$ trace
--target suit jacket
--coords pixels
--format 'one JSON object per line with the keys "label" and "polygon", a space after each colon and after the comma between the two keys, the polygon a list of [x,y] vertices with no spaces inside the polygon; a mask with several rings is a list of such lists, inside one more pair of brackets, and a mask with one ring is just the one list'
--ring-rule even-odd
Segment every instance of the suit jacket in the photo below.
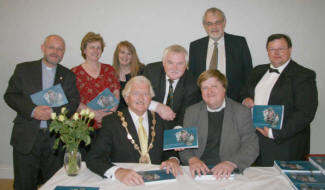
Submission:
{"label": "suit jacket", "polygon": [[[258,140],[252,122],[250,110],[242,105],[226,97],[226,106],[224,110],[224,114],[222,130],[220,140],[219,156],[221,161],[230,161],[236,164],[239,169],[244,169],[250,166],[255,160],[258,155],[259,148],[258,145]],[[208,116],[207,105],[202,101],[189,107],[186,111],[184,119],[184,127],[196,127],[198,132],[198,140],[199,148],[195,149],[187,149],[179,153],[182,163],[188,164],[188,159],[194,156],[198,157],[200,159],[206,147],[208,134]]]}
{"label": "suit jacket", "polygon": [[[252,69],[252,62],[250,53],[245,37],[237,36],[225,33],[224,36],[225,45],[226,67],[226,76],[228,80],[227,96],[231,98],[236,101],[240,102],[240,91],[244,85]],[[206,64],[209,36],[191,42],[189,52],[189,71],[193,74],[196,79],[199,75],[206,70]]]}
{"label": "suit jacket", "polygon": [[[291,60],[279,77],[272,89],[269,100],[268,105],[284,105],[284,113],[283,126],[281,130],[273,130],[274,140],[265,137],[259,133],[258,133],[260,145],[260,155],[257,161],[258,165],[272,166],[274,160],[304,160],[310,149],[310,124],[314,118],[318,104],[318,96],[315,78],[316,78],[315,72],[299,65],[295,61]],[[246,86],[242,91],[242,97],[245,98],[249,97],[254,99],[256,85],[267,71],[271,64],[265,64],[254,67]]]}
{"label": "suit jacket", "polygon": [[[185,70],[184,74],[179,80],[174,91],[174,96],[172,109],[176,114],[176,118],[172,121],[164,121],[164,125],[166,129],[172,128],[178,125],[183,126],[183,120],[186,108],[191,105],[198,102],[201,98],[199,89],[196,84],[196,82],[191,73],[187,70]],[[144,74],[151,82],[155,95],[152,100],[159,101],[157,102],[163,103],[164,98],[166,91],[166,74],[163,67],[162,62],[157,62],[155,63],[149,64],[145,67]]]}
{"label": "suit jacket", "polygon": [[[87,156],[86,162],[87,166],[90,170],[103,177],[105,172],[114,165],[112,162],[126,162],[139,163],[140,154],[134,147],[134,146],[127,137],[127,133],[125,129],[122,125],[120,118],[116,112],[111,115],[107,116],[103,118],[102,127],[99,131],[98,135],[95,140],[92,144],[91,149]],[[155,128],[155,132],[156,134],[154,142],[153,147],[149,152],[150,158],[152,164],[159,164],[162,162],[163,154],[163,128],[162,128],[159,120],[158,119]],[[125,120],[128,124],[127,127],[136,144],[140,146],[137,132],[131,116],[127,108],[123,108],[121,112],[124,114]],[[151,133],[152,133],[151,127],[152,125],[152,116],[150,112],[148,112],[149,128],[148,145],[150,144],[152,137]]]}
{"label": "suit jacket", "polygon": [[[37,106],[31,101],[30,95],[42,90],[42,59],[37,61],[27,62],[19,64],[16,67],[14,73],[10,79],[8,87],[4,95],[4,98],[6,102],[11,108],[17,112],[17,116],[14,120],[14,125],[11,137],[11,144],[15,150],[25,154],[29,153],[31,151],[34,144],[40,128],[40,120],[37,120],[31,117],[33,109]],[[60,107],[54,107],[52,112],[60,113],[61,107],[66,107],[68,111],[67,117],[69,117],[75,112],[79,105],[80,99],[75,80],[76,82],[75,75],[70,70],[58,64],[56,70],[54,85],[61,83],[61,84],[69,103]]]}

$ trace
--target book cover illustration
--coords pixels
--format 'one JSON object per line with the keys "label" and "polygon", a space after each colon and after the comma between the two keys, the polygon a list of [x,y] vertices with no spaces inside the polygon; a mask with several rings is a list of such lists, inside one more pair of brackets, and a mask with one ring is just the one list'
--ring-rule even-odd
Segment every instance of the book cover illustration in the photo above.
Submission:
{"label": "book cover illustration", "polygon": [[283,121],[284,110],[284,106],[282,105],[256,105],[252,108],[253,124],[255,128],[264,128],[265,126],[273,129],[280,130],[281,130]]}
{"label": "book cover illustration", "polygon": [[325,190],[325,184],[295,184],[295,189],[298,190]]}
{"label": "book cover illustration", "polygon": [[309,156],[309,161],[315,166],[325,175],[325,157],[321,156],[311,156],[310,158]]}
{"label": "book cover illustration", "polygon": [[119,103],[119,102],[111,91],[107,88],[100,93],[92,100],[87,104],[87,106],[95,110],[107,109],[109,110],[114,107],[118,105]]}
{"label": "book cover illustration", "polygon": [[285,172],[285,174],[291,182],[291,183],[295,185],[298,184],[325,184],[325,175],[324,175],[320,173],[301,173]]}
{"label": "book cover illustration", "polygon": [[167,170],[151,170],[149,171],[138,171],[137,173],[142,176],[145,184],[154,184],[166,182],[176,181],[176,179],[172,173],[167,174],[166,171]]}
{"label": "book cover illustration", "polygon": [[176,129],[164,130],[164,137],[163,146],[163,150],[168,150],[178,148],[198,148],[197,128],[180,128]]}
{"label": "book cover illustration", "polygon": [[33,103],[39,106],[42,105],[52,107],[59,107],[63,105],[68,103],[68,101],[61,85],[62,84],[58,84],[51,87],[41,91],[35,93],[30,96],[32,100]]}
{"label": "book cover illustration", "polygon": [[97,187],[90,187],[74,186],[56,186],[54,190],[99,190],[99,188]]}
{"label": "book cover illustration", "polygon": [[293,172],[300,173],[298,172],[313,173],[320,173],[320,170],[308,161],[281,161],[275,160],[274,163],[275,168],[282,172]]}

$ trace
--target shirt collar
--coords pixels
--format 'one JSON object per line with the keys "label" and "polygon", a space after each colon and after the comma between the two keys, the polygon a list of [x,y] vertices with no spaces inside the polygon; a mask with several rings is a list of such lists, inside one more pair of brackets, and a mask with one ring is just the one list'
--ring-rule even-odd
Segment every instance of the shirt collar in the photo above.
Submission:
{"label": "shirt collar", "polygon": [[289,63],[291,60],[290,58],[286,63],[276,68],[271,64],[270,63],[270,68],[277,69],[279,71],[280,75]]}
{"label": "shirt collar", "polygon": [[[223,45],[224,45],[224,35],[217,41],[218,45],[218,46]],[[210,36],[209,38],[209,42],[210,44],[214,44],[215,40],[214,42],[214,38],[213,40]]]}
{"label": "shirt collar", "polygon": [[216,109],[209,108],[207,104],[207,110],[210,112],[219,112],[226,107],[226,103],[224,98],[222,105],[218,108]]}
{"label": "shirt collar", "polygon": [[[137,127],[138,121],[138,120],[140,116],[139,116],[129,108],[128,109],[133,121]],[[141,118],[142,116],[144,121],[148,120],[147,117],[148,117],[147,112],[147,111],[141,116]]]}

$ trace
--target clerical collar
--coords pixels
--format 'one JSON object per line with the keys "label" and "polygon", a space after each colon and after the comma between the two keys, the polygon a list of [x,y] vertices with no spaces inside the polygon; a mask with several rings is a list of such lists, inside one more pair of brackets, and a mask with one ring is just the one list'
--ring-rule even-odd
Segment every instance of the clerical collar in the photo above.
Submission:
{"label": "clerical collar", "polygon": [[281,74],[283,70],[284,70],[291,60],[290,58],[286,63],[276,68],[271,64],[270,63],[270,68],[275,69],[276,69],[280,72],[278,73]]}
{"label": "clerical collar", "polygon": [[226,104],[225,99],[224,99],[222,104],[219,108],[215,109],[209,108],[207,104],[207,108],[208,112],[219,112],[223,109],[225,108]]}
{"label": "clerical collar", "polygon": [[54,69],[56,69],[57,65],[56,65],[53,67],[49,67],[45,64],[43,60],[42,61],[43,68],[45,68],[45,69],[50,71]]}

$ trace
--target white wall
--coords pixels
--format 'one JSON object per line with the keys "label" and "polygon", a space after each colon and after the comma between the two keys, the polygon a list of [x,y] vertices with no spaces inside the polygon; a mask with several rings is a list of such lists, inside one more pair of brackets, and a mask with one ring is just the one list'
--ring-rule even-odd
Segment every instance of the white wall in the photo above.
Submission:
{"label": "white wall", "polygon": [[[243,1],[231,0],[120,0],[26,0],[0,0],[0,95],[4,94],[9,79],[17,63],[41,58],[40,44],[47,35],[55,33],[64,37],[67,45],[66,52],[62,64],[70,68],[79,64],[83,61],[81,57],[79,48],[82,37],[89,31],[93,31],[102,35],[107,45],[102,57],[103,62],[111,64],[113,52],[117,43],[122,40],[128,40],[134,44],[142,62],[147,63],[160,60],[164,48],[176,43],[188,48],[190,41],[203,37],[205,33],[201,23],[203,13],[208,8],[214,6],[221,8],[227,16],[226,32],[245,36],[250,48],[254,65],[262,64],[268,62],[265,46],[266,38],[273,33],[285,33],[292,37],[293,45],[293,58],[299,63],[316,71],[319,94],[319,106],[317,114],[312,126],[312,132],[311,149],[312,153],[325,153],[324,148],[325,141],[323,135],[325,131],[321,124],[325,122],[325,118],[321,116],[325,109],[323,100],[324,94],[324,75],[320,72],[325,69],[322,62],[325,58],[325,54],[323,45],[325,41],[324,13],[325,1],[321,0],[249,0]],[[9,143],[13,120],[15,113],[0,99],[0,120],[2,124],[0,136],[0,178],[13,176],[12,171],[12,149]]]}

